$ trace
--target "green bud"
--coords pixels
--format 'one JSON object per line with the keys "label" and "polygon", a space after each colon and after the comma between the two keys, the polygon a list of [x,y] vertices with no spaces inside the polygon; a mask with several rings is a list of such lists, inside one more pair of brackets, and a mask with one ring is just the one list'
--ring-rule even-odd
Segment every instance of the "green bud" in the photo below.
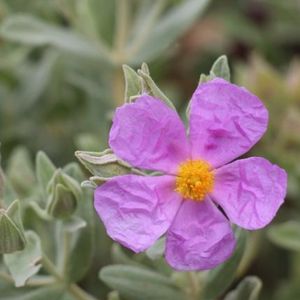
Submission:
{"label": "green bud", "polygon": [[[131,166],[119,159],[116,155],[112,153],[110,149],[108,149],[102,152],[96,152],[76,151],[75,154],[79,160],[91,173],[99,178],[104,181],[115,176],[127,174],[131,172]],[[90,180],[93,181],[95,180]]]}
{"label": "green bud", "polygon": [[77,205],[77,201],[75,196],[71,190],[67,188],[63,185],[59,183],[55,187],[54,195],[51,196],[48,204],[47,211],[49,215],[54,217],[57,218],[66,218],[70,216],[75,212]]}
{"label": "green bud", "polygon": [[64,173],[61,169],[56,170],[47,187],[48,198],[47,209],[46,207],[47,212],[51,217],[58,218],[66,218],[72,215],[75,211],[77,207],[77,201],[82,197],[82,192],[79,183],[74,179],[68,175]]}

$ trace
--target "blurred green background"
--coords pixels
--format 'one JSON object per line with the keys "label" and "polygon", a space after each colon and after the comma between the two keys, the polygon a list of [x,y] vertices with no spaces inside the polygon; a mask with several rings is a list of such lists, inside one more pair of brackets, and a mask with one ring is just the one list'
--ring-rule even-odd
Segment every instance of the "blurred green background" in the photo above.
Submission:
{"label": "blurred green background", "polygon": [[[269,229],[252,234],[247,245],[247,261],[239,270],[236,278],[229,289],[234,288],[239,280],[247,275],[256,275],[263,281],[263,288],[259,299],[300,300],[300,56],[300,0],[293,0],[134,0],[0,0],[0,134],[2,165],[21,199],[29,195],[28,185],[35,184],[25,171],[28,164],[32,164],[37,150],[43,150],[58,167],[75,160],[74,150],[103,151],[107,146],[107,137],[114,108],[124,102],[124,82],[122,65],[126,64],[137,70],[144,61],[148,64],[152,78],[183,114],[201,73],[208,73],[215,59],[223,54],[227,55],[231,68],[232,82],[246,87],[261,98],[271,112],[268,132],[249,154],[263,156],[287,169],[289,176],[289,187],[287,201]],[[105,294],[108,290],[103,283],[100,289],[91,272],[80,283],[97,294]],[[111,262],[110,252],[111,242],[107,240],[101,248],[99,267]]]}

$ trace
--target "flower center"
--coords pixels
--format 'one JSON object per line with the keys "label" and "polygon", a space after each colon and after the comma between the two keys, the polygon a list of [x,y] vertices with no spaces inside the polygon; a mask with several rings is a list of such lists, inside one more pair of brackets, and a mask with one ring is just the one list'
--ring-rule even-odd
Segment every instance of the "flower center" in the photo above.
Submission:
{"label": "flower center", "polygon": [[191,199],[197,201],[202,201],[207,194],[212,191],[214,183],[214,173],[212,169],[210,164],[205,161],[201,160],[187,160],[179,166],[179,167],[176,179],[176,187],[175,191],[179,193],[186,199]]}

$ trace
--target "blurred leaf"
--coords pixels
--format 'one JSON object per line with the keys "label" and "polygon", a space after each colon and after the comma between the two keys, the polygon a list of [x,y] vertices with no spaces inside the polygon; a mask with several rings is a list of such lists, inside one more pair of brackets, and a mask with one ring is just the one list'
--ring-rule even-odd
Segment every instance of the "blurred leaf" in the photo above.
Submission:
{"label": "blurred leaf", "polygon": [[25,147],[16,147],[9,158],[7,169],[7,177],[16,191],[21,195],[27,196],[34,187],[35,181],[35,177],[31,160],[29,152]]}
{"label": "blurred leaf", "polygon": [[183,296],[180,291],[175,288],[170,279],[158,273],[137,267],[120,265],[106,266],[101,270],[99,276],[105,283],[113,289],[118,291],[120,295],[132,300],[158,300],[156,299],[165,300],[182,300]]}
{"label": "blurred leaf", "polygon": [[154,245],[147,249],[146,252],[147,256],[153,260],[160,258],[164,254],[165,250],[165,247],[166,239],[164,236],[156,241]]}
{"label": "blurred leaf", "polygon": [[208,272],[205,282],[203,296],[203,300],[212,300],[216,298],[224,292],[228,288],[235,278],[236,274],[236,271],[243,256],[246,244],[247,236],[247,232],[239,228],[235,230],[235,232],[237,243],[236,247],[231,257],[224,263],[218,267]]}
{"label": "blurred leaf", "polygon": [[224,55],[222,55],[215,61],[210,71],[210,75],[213,77],[219,77],[225,79],[225,80],[230,81],[230,71],[227,57]]}
{"label": "blurred leaf", "polygon": [[14,41],[35,46],[50,45],[56,47],[61,50],[85,57],[102,61],[107,63],[107,54],[103,48],[98,44],[97,45],[82,37],[68,29],[63,29],[57,26],[45,23],[37,18],[29,15],[15,15],[6,19],[2,25],[1,30],[2,37]]}
{"label": "blurred leaf", "polygon": [[278,225],[274,225],[269,228],[267,232],[270,240],[277,245],[286,249],[296,251],[300,251],[300,222],[296,221],[288,221],[286,222]]}
{"label": "blurred leaf", "polygon": [[248,276],[241,281],[236,289],[232,291],[226,296],[224,300],[257,300],[262,286],[262,282],[261,281],[258,277],[252,276]]}
{"label": "blurred leaf", "polygon": [[[182,1],[178,4],[170,9],[162,18],[151,25],[149,35],[145,35],[144,41],[131,58],[130,63],[139,64],[145,61],[149,61],[159,55],[177,39],[181,35],[185,32],[188,28],[204,10],[209,1],[207,0],[185,0],[187,1]],[[145,32],[149,31],[145,28]]]}
{"label": "blurred leaf", "polygon": [[123,69],[125,80],[125,102],[130,102],[130,97],[134,96],[139,95],[142,93],[142,81],[140,77],[133,69],[126,65],[123,65]]}
{"label": "blurred leaf", "polygon": [[59,56],[54,50],[50,51],[45,53],[40,61],[21,70],[20,75],[20,83],[16,92],[15,98],[22,99],[21,111],[23,114],[25,110],[32,108],[41,97],[43,93],[50,84],[51,77],[53,73],[53,69],[57,60]]}
{"label": "blurred leaf", "polygon": [[16,287],[24,286],[28,278],[29,278],[35,274],[40,270],[41,266],[40,262],[42,253],[41,250],[41,246],[39,237],[32,231],[25,232],[26,240],[26,245],[24,250],[20,251],[10,254],[4,254],[4,261],[10,272],[15,281]]}
{"label": "blurred leaf", "polygon": [[66,295],[64,286],[58,284],[56,285],[52,285],[34,289],[16,289],[14,286],[12,291],[4,291],[4,294],[1,290],[1,299],[6,300],[51,300],[64,300],[65,295]]}
{"label": "blurred leaf", "polygon": [[39,183],[45,192],[48,184],[54,173],[56,169],[52,162],[51,161],[45,153],[41,151],[40,150],[37,154],[36,159],[36,176]]}
{"label": "blurred leaf", "polygon": [[119,175],[129,174],[132,168],[126,163],[117,158],[109,149],[102,152],[98,152],[76,151],[75,155],[79,160],[92,174],[100,177],[109,178]]}

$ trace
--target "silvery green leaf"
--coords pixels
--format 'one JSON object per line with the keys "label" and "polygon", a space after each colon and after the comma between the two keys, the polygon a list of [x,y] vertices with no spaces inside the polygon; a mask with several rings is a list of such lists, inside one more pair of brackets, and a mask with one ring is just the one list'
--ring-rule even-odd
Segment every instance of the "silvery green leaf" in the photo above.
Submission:
{"label": "silvery green leaf", "polygon": [[222,55],[215,61],[210,71],[211,78],[212,77],[219,77],[224,79],[228,81],[230,81],[230,70],[227,57],[225,56],[227,55]]}
{"label": "silvery green leaf", "polygon": [[241,281],[235,290],[232,291],[226,296],[224,300],[257,300],[259,296],[260,291],[262,287],[262,282],[258,277],[252,276],[248,276]]}
{"label": "silvery green leaf", "polygon": [[125,101],[126,103],[130,102],[130,98],[133,96],[134,96],[138,95],[142,93],[142,80],[141,78],[133,69],[126,65],[123,65],[123,69],[125,80]]}
{"label": "silvery green leaf", "polygon": [[[95,233],[95,214],[93,206],[92,195],[88,189],[83,192],[82,198],[78,202],[78,208],[76,213],[73,218],[73,226],[67,226],[67,230],[72,234],[70,242],[70,250],[68,256],[68,262],[65,276],[69,282],[78,282],[88,271],[91,265],[92,260],[94,256],[94,238],[93,234]],[[75,232],[74,229],[78,229]],[[73,229],[73,231],[69,230]]]}
{"label": "silvery green leaf", "polygon": [[267,231],[269,239],[274,243],[279,246],[289,250],[296,251],[300,251],[300,222],[296,221],[287,221],[287,222],[277,225],[272,225]]}
{"label": "silvery green leaf", "polygon": [[21,231],[22,233],[24,232],[23,223],[22,223],[20,210],[21,210],[20,206],[20,202],[19,200],[15,200],[7,209],[6,213],[7,215],[15,224]]}
{"label": "silvery green leaf", "polygon": [[161,238],[155,242],[155,244],[148,249],[147,250],[146,252],[147,256],[153,260],[160,258],[164,254],[165,250],[165,247],[166,239],[167,238],[163,237]]}
{"label": "silvery green leaf", "polygon": [[26,243],[22,229],[23,228],[18,228],[17,224],[8,216],[5,210],[1,209],[0,210],[0,253],[2,254],[7,253],[11,253],[24,249]]}
{"label": "silvery green leaf", "polygon": [[170,279],[158,273],[140,267],[120,265],[113,265],[102,268],[99,275],[101,280],[105,282],[111,288],[119,292],[121,296],[133,300],[182,300],[183,296],[179,289],[175,287]]}
{"label": "silvery green leaf", "polygon": [[[139,64],[144,61],[148,61],[156,57],[168,47],[173,44],[176,39],[186,31],[189,27],[199,16],[203,12],[209,1],[207,0],[187,0],[179,2],[175,7],[175,5],[158,20],[149,25],[149,34],[144,34],[144,39],[140,41],[138,47],[134,47],[134,54],[131,59],[130,63]],[[150,2],[153,6],[163,1],[161,0]],[[132,44],[135,43],[133,38]],[[138,40],[141,40],[140,36]]]}
{"label": "silvery green leaf", "polygon": [[232,255],[228,260],[218,267],[208,272],[204,285],[203,300],[209,300],[216,299],[220,295],[228,288],[235,278],[237,269],[243,256],[246,244],[247,238],[247,232],[239,228],[235,230],[235,234],[237,242],[236,247]]}
{"label": "silvery green leaf", "polygon": [[40,270],[41,266],[40,262],[42,253],[41,250],[40,238],[32,231],[29,231],[25,233],[26,240],[26,244],[25,248],[21,251],[16,252],[11,254],[4,254],[4,261],[9,270],[9,271],[13,278],[15,282],[16,287],[20,287],[25,285],[26,281]]}
{"label": "silvery green leaf", "polygon": [[122,175],[127,174],[131,172],[131,167],[126,163],[122,161],[118,158],[112,153],[108,151],[100,152],[75,151],[75,154],[78,159],[92,174],[99,177],[110,178],[118,175]]}
{"label": "silvery green leaf", "polygon": [[138,73],[143,80],[144,84],[144,88],[145,92],[151,95],[156,98],[160,99],[170,107],[175,110],[175,107],[171,100],[160,90],[149,74],[145,73],[141,70],[138,70]]}
{"label": "silvery green leaf", "polygon": [[4,294],[1,290],[1,299],[6,300],[51,300],[64,300],[65,295],[66,295],[65,291],[65,287],[61,284],[54,284],[56,285],[51,285],[39,288],[33,289],[25,288],[20,288],[16,289],[15,286],[12,291],[4,291]]}
{"label": "silvery green leaf", "polygon": [[71,162],[64,166],[62,170],[65,174],[71,177],[77,181],[80,182],[85,178],[85,176],[82,171],[81,166],[76,162]]}
{"label": "silvery green leaf", "polygon": [[228,81],[230,81],[230,70],[227,57],[226,55],[222,55],[215,61],[211,68],[210,73],[209,75],[202,74],[200,75],[199,84],[201,84],[209,81],[217,77],[222,78]]}
{"label": "silvery green leaf", "polygon": [[39,183],[45,192],[47,187],[47,186],[54,173],[56,169],[54,165],[48,157],[43,151],[39,151],[37,154],[36,159],[36,176]]}
{"label": "silvery green leaf", "polygon": [[144,61],[141,66],[141,71],[146,74],[149,75],[150,75],[150,71],[148,66]]}
{"label": "silvery green leaf", "polygon": [[9,159],[7,169],[7,177],[9,181],[17,192],[22,195],[28,195],[34,186],[35,182],[35,175],[33,169],[32,163],[30,157],[30,155],[27,149],[23,147],[16,147],[12,153]]}
{"label": "silvery green leaf", "polygon": [[77,207],[77,201],[75,197],[73,192],[62,184],[58,183],[55,187],[55,189],[54,193],[50,198],[49,203],[48,201],[47,211],[49,215],[55,218],[67,218],[72,215],[75,211]]}
{"label": "silvery green leaf", "polygon": [[7,18],[3,23],[1,29],[1,34],[3,38],[22,43],[37,46],[50,45],[64,51],[80,56],[107,63],[109,60],[105,47],[98,42],[97,44],[92,42],[70,30],[61,28],[54,25],[48,24],[37,18],[29,15],[14,15]]}

